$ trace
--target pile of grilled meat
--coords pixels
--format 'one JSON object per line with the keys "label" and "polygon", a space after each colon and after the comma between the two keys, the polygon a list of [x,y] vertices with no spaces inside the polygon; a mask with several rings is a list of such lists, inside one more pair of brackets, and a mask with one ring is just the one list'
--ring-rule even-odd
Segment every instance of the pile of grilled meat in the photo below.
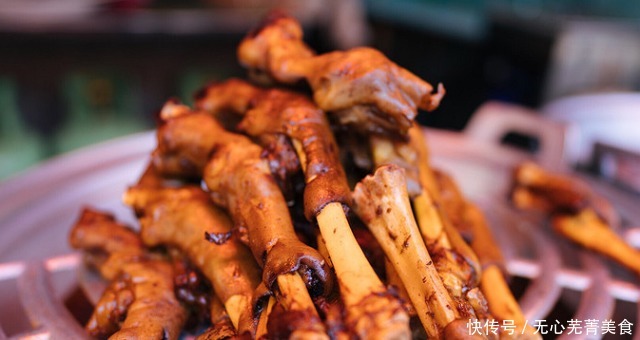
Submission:
{"label": "pile of grilled meat", "polygon": [[512,336],[501,331],[473,336],[539,338],[526,322],[505,281],[502,259],[481,211],[463,196],[450,176],[431,167],[422,129],[413,121],[419,109],[434,110],[445,95],[443,85],[433,86],[387,59],[380,51],[366,47],[317,55],[304,43],[300,23],[286,15],[274,13],[239,43],[238,61],[249,70],[249,80],[232,79],[207,86],[196,94],[194,108],[171,100],[161,109],[156,148],[138,182],[126,190],[123,200],[137,215],[139,223],[134,229],[116,222],[110,214],[86,208],[71,231],[70,244],[85,253],[85,260],[110,282],[86,326],[88,333],[99,338],[175,339],[186,333],[205,339],[250,338],[341,339],[364,338],[470,338],[469,321],[510,320],[516,329]]}

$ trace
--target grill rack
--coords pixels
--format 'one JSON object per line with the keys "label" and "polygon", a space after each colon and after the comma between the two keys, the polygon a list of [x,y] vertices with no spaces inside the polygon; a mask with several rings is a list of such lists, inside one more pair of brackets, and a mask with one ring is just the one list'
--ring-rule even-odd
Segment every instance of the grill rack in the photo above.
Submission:
{"label": "grill rack", "polygon": [[[623,301],[634,303],[637,311],[633,329],[634,339],[640,339],[640,288],[635,284],[612,276],[611,269],[600,257],[573,247],[569,255],[580,260],[582,268],[570,268],[565,266],[566,255],[561,252],[561,241],[546,232],[534,218],[515,216],[507,205],[494,203],[503,201],[504,186],[492,185],[495,189],[492,195],[480,195],[487,189],[474,187],[465,172],[477,174],[491,174],[495,180],[519,158],[503,150],[499,154],[504,164],[492,160],[495,150],[480,152],[462,144],[460,136],[429,132],[428,138],[434,152],[434,164],[452,173],[469,196],[478,202],[487,214],[506,259],[506,269],[512,276],[531,280],[519,301],[527,320],[533,321],[546,318],[561,298],[565,289],[578,292],[581,296],[572,318],[580,320],[604,320],[612,317],[616,302]],[[15,287],[17,294],[0,293],[0,298],[14,302],[9,314],[13,320],[0,320],[0,339],[80,339],[88,337],[64,303],[65,295],[78,285],[78,272],[83,264],[80,254],[67,250],[38,258],[38,254],[24,260],[4,260],[16,256],[6,249],[8,244],[13,244],[13,249],[19,248],[26,238],[10,234],[0,245],[0,287]],[[16,207],[40,200],[50,200],[59,194],[57,190],[93,174],[117,173],[118,179],[102,181],[85,181],[93,184],[84,189],[88,192],[109,188],[110,192],[122,192],[123,187],[113,188],[113,183],[133,183],[154,144],[152,133],[145,133],[99,145],[53,161],[9,182],[0,191],[0,202],[9,202],[10,210],[5,204],[0,205],[0,227],[3,233],[15,229],[22,231],[21,235],[42,229],[42,220],[47,217],[26,219],[19,217],[25,213]],[[70,200],[60,199],[62,205],[76,199],[83,203],[113,207],[113,202],[104,205],[104,197],[94,197],[86,193],[76,193]],[[624,233],[630,243],[637,242],[640,228],[626,228]],[[28,197],[19,196],[26,182],[36,190]],[[71,223],[65,220],[65,226],[57,230],[65,239]],[[628,211],[636,204],[632,201],[622,199],[621,206]],[[56,183],[55,187],[44,188],[39,186],[46,181]],[[132,219],[130,215],[116,211],[117,218]],[[477,162],[485,167],[490,164],[489,171],[478,168]],[[530,240],[528,248],[520,244],[522,240]],[[81,164],[70,169],[67,164]],[[476,176],[471,178],[472,182],[479,181]],[[639,221],[630,216],[629,221]],[[79,205],[72,208],[77,212]],[[7,310],[5,301],[0,300]],[[614,191],[613,196],[620,194]]]}

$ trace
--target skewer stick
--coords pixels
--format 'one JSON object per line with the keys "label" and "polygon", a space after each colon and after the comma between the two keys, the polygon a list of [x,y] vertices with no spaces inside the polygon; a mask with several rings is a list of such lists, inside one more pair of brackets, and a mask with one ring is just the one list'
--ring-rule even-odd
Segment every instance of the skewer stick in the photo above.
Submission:
{"label": "skewer stick", "polygon": [[334,202],[325,206],[317,216],[320,231],[332,260],[347,312],[347,321],[351,324],[358,335],[364,338],[410,338],[409,319],[397,299],[389,295],[384,285],[375,273],[358,244],[352,232],[340,203]]}
{"label": "skewer stick", "polygon": [[[354,193],[357,214],[366,222],[371,232],[376,238],[401,278],[407,290],[419,317],[426,330],[434,332],[430,326],[432,314],[439,329],[444,330],[450,323],[461,317],[455,305],[444,286],[422,239],[414,218],[406,189],[406,181],[404,175],[404,169],[394,165],[386,165],[378,168],[373,176],[368,176],[356,186]],[[428,333],[429,337],[438,337],[439,334]]]}

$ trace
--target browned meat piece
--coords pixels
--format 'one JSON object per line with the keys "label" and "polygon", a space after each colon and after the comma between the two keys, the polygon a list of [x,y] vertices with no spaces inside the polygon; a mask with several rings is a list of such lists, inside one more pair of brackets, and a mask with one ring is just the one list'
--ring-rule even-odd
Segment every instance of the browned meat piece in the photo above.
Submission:
{"label": "browned meat piece", "polygon": [[354,336],[346,326],[344,323],[346,313],[344,304],[342,302],[337,295],[327,298],[321,298],[316,301],[318,308],[324,316],[324,318],[328,333],[331,339],[337,339],[341,340],[345,339],[349,339]]}
{"label": "browned meat piece", "polygon": [[608,224],[615,226],[620,223],[618,215],[609,202],[594,194],[586,184],[578,180],[562,175],[549,173],[532,162],[525,162],[517,167],[514,174],[514,182],[512,199],[515,205],[522,209],[536,210],[547,213],[555,213],[559,212],[576,213],[587,208],[595,210]]}
{"label": "browned meat piece", "polygon": [[305,177],[306,184],[304,195],[305,215],[308,220],[314,220],[316,215],[329,203],[339,202],[345,205],[350,204],[350,192],[344,170],[339,159],[338,148],[325,115],[323,111],[319,109],[305,96],[291,92],[276,90],[268,90],[255,100],[254,105],[245,115],[239,126],[241,130],[253,136],[258,136],[266,134],[284,134],[288,136],[297,152]]}
{"label": "browned meat piece", "polygon": [[[553,175],[545,173],[542,169],[532,163],[524,163],[517,167],[515,175],[515,187],[522,187],[544,201],[546,206],[537,208],[547,213],[552,213],[559,210],[564,210],[571,213],[576,212],[588,206],[592,195],[588,188],[579,182],[566,179]],[[516,199],[514,203],[519,206],[520,201]],[[529,208],[523,205],[521,208]]]}
{"label": "browned meat piece", "polygon": [[[305,339],[304,333],[300,331],[308,328],[310,324],[313,325],[323,325],[322,320],[318,316],[317,312],[310,310],[294,310],[286,308],[281,303],[276,303],[269,315],[267,327],[269,337],[275,339],[287,339],[296,338]],[[307,334],[310,339],[313,333]],[[324,333],[324,325],[322,330]]]}
{"label": "browned meat piece", "polygon": [[636,275],[640,275],[640,250],[632,247],[616,234],[604,220],[596,214],[594,210],[588,209],[584,209],[576,214],[569,214],[561,213],[555,214],[552,218],[552,224],[555,231],[570,240],[586,248],[606,256],[623,265],[633,271]]}
{"label": "browned meat piece", "polygon": [[248,111],[252,104],[252,100],[261,94],[264,90],[240,79],[232,78],[223,82],[211,84],[201,89],[195,96],[195,108],[214,114],[217,117],[225,113],[229,113],[241,115]]}
{"label": "browned meat piece", "polygon": [[219,125],[205,114],[189,114],[189,108],[170,101],[163,108],[163,112],[172,112],[171,118],[167,118],[157,129],[157,146],[152,155],[152,162],[158,173],[164,176],[171,176],[185,178],[200,178],[203,170],[216,143],[218,137],[208,133]]}
{"label": "browned meat piece", "polygon": [[[221,210],[215,207],[206,193],[196,186],[191,187],[167,188],[154,188],[134,187],[128,190],[125,196],[126,202],[138,211],[144,211],[140,219],[141,227],[141,238],[147,246],[169,245],[175,247],[185,254],[195,266],[199,268],[212,285],[216,296],[220,298],[228,308],[235,308],[228,311],[240,333],[246,332],[255,333],[255,321],[253,317],[251,301],[253,297],[253,292],[260,282],[260,271],[250,251],[235,238],[231,237],[232,223],[228,216]],[[221,240],[214,245],[205,238],[207,234],[209,238]]]}
{"label": "browned meat piece", "polygon": [[86,326],[88,332],[95,336],[103,337],[110,336],[114,339],[147,338],[156,338],[177,339],[186,320],[187,314],[174,295],[174,274],[171,264],[161,259],[150,259],[142,247],[142,243],[137,234],[125,226],[117,223],[111,215],[92,210],[85,209],[71,232],[70,241],[73,247],[89,252],[100,252],[108,257],[106,261],[98,264],[102,274],[112,282],[99,301],[94,312]]}
{"label": "browned meat piece", "polygon": [[417,109],[433,110],[438,106],[444,94],[444,88],[439,84],[437,93],[433,94],[433,87],[408,71],[393,63],[377,50],[370,48],[357,48],[347,51],[341,51],[315,55],[302,40],[302,30],[299,23],[291,17],[280,14],[272,14],[263,22],[259,28],[247,35],[238,48],[238,56],[241,63],[250,69],[266,73],[278,82],[295,83],[303,79],[308,82],[314,93],[314,100],[322,110],[332,112],[337,115],[342,124],[349,124],[362,131],[378,133],[390,133],[398,135],[405,135],[417,113]]}
{"label": "browned meat piece", "polygon": [[212,312],[211,317],[212,325],[195,339],[200,340],[220,340],[243,339],[249,340],[253,338],[247,333],[243,333],[242,335],[238,335],[221,301],[215,296],[211,300],[212,309],[211,307]]}
{"label": "browned meat piece", "polygon": [[102,276],[109,280],[114,279],[118,274],[123,264],[135,261],[143,257],[143,245],[137,233],[128,227],[117,222],[112,215],[88,208],[85,208],[81,213],[80,217],[72,229],[70,234],[69,241],[73,248],[85,251],[90,264],[98,268]]}
{"label": "browned meat piece", "polygon": [[[297,153],[299,161],[305,175],[306,185],[304,193],[305,216],[312,221],[327,203],[338,202],[348,205],[350,201],[350,192],[343,167],[340,162],[338,148],[324,112],[304,95],[288,91],[275,89],[263,90],[254,87],[253,91],[247,90],[251,85],[235,79],[229,81],[213,85],[202,91],[197,101],[197,106],[207,110],[216,116],[225,111],[238,109],[246,109],[246,111],[233,111],[244,116],[237,128],[249,135],[261,139],[271,135],[286,135],[290,140]],[[241,105],[239,100],[244,94],[247,105]],[[290,170],[282,167],[279,171]]]}
{"label": "browned meat piece", "polygon": [[331,287],[331,277],[325,262],[317,251],[301,243],[295,234],[286,201],[270,173],[268,165],[260,156],[262,149],[243,136],[230,134],[219,127],[210,133],[219,136],[221,144],[217,144],[204,174],[204,180],[216,202],[228,209],[237,228],[246,234],[246,239],[257,261],[264,265],[263,279],[268,287],[272,286],[277,276],[281,274],[299,271],[314,293],[328,292]]}
{"label": "browned meat piece", "polygon": [[[312,294],[326,294],[331,290],[333,278],[323,257],[314,249],[302,243],[296,236],[286,202],[271,173],[267,161],[261,157],[262,149],[244,136],[228,132],[210,116],[201,112],[190,112],[189,108],[183,106],[183,115],[173,115],[165,124],[176,130],[183,126],[193,129],[193,125],[188,124],[182,125],[181,120],[199,119],[203,122],[193,134],[205,134],[213,140],[207,153],[209,161],[204,171],[204,180],[214,201],[219,205],[227,209],[242,240],[247,243],[255,258],[263,267],[263,282],[271,289],[278,287],[284,290],[283,284],[292,284],[297,281],[286,281],[287,274],[294,273],[299,274],[298,279],[306,285]],[[292,304],[291,308],[314,307],[310,299],[302,301],[305,295],[301,295],[298,301],[302,305]],[[177,105],[170,102],[168,106]],[[187,150],[190,145],[184,145]],[[171,111],[176,109],[164,108]],[[189,131],[182,131],[183,135]]]}
{"label": "browned meat piece", "polygon": [[620,263],[640,275],[640,252],[628,244],[611,229],[611,225],[618,224],[619,218],[609,203],[594,195],[584,183],[563,175],[549,173],[532,162],[526,162],[517,167],[514,177],[514,187],[511,199],[518,208],[545,212],[550,215],[554,230],[575,243],[604,255]]}
{"label": "browned meat piece", "polygon": [[173,274],[172,267],[168,262],[159,260],[133,262],[123,265],[120,275],[114,283],[97,304],[95,311],[87,325],[88,331],[93,334],[100,329],[101,324],[107,319],[111,321],[121,321],[112,319],[112,314],[106,313],[116,303],[119,309],[126,308],[126,317],[122,323],[119,330],[111,335],[109,339],[178,339],[183,325],[186,320],[186,311],[180,304],[174,295]]}

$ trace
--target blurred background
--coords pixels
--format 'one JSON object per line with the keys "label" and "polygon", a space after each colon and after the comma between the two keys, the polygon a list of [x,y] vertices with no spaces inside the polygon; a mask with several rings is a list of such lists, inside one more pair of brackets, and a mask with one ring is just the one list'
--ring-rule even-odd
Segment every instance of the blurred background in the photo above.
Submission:
{"label": "blurred background", "polygon": [[[631,173],[631,178],[640,178],[637,162],[640,145],[636,128],[640,128],[640,102],[634,92],[640,89],[640,1],[609,0],[502,0],[484,1],[462,0],[281,0],[0,0],[0,179],[4,179],[46,158],[107,139],[153,128],[155,114],[167,98],[176,97],[190,104],[193,92],[207,82],[245,74],[236,61],[235,48],[242,37],[272,7],[284,8],[301,20],[305,28],[305,40],[318,52],[369,44],[383,51],[389,58],[432,83],[442,82],[449,92],[438,111],[419,115],[420,123],[433,127],[461,132],[479,107],[492,100],[514,104],[546,119],[568,123],[582,131],[572,139],[567,161],[574,167],[593,168],[596,156],[598,171]],[[536,148],[535,138],[513,134],[503,139],[521,147]],[[636,166],[622,166],[635,159]]]}

